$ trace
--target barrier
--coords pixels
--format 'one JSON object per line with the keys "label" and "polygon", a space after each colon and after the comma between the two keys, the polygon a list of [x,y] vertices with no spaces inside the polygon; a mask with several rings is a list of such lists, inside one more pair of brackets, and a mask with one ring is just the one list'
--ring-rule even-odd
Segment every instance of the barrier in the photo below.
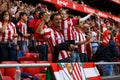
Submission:
{"label": "barrier", "polygon": [[[0,68],[10,68],[19,66],[20,67],[49,67],[50,65],[50,63],[41,63],[39,64],[0,64]],[[120,75],[115,75],[113,76],[104,76],[103,75],[102,80],[119,80],[120,79]],[[120,66],[120,62],[95,62],[96,65],[100,65],[111,64],[118,65],[119,64]]]}
{"label": "barrier", "polygon": [[[10,68],[19,66],[20,67],[49,67],[50,65],[50,63],[42,63],[38,64],[0,64],[0,68],[4,68],[2,67],[6,68]],[[100,65],[111,64],[120,64],[120,62],[95,62],[96,65]]]}

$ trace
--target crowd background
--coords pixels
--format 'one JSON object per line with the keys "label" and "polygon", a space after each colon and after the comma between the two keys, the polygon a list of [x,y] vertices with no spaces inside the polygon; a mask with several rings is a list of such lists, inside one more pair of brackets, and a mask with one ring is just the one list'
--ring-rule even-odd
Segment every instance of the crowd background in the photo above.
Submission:
{"label": "crowd background", "polygon": [[[54,6],[52,9],[47,7],[47,5],[40,3],[32,5],[30,4],[24,3],[21,1],[13,0],[15,1],[9,0],[1,0],[0,5],[0,35],[0,44],[1,54],[0,52],[1,61],[18,61],[20,57],[22,57],[25,53],[30,52],[39,53],[39,60],[44,61],[48,61],[51,59],[48,59],[48,54],[52,55],[51,58],[54,61],[58,60],[58,56],[63,53],[59,52],[59,50],[65,50],[68,56],[64,56],[64,59],[61,55],[59,58],[61,62],[61,58],[66,60],[62,60],[62,62],[72,60],[77,58],[78,61],[85,62],[89,62],[93,60],[98,62],[101,61],[106,62],[110,62],[119,61],[120,54],[120,23],[116,22],[113,20],[109,18],[105,19],[99,17],[96,13],[92,13],[88,15],[86,15],[90,17],[84,19],[83,16],[76,14],[66,13],[71,11],[64,9],[61,8],[59,9]],[[61,17],[65,18],[67,14],[67,18],[72,18],[74,21],[72,25],[71,25],[73,29],[73,26],[75,30],[74,32],[80,37],[73,37],[76,39],[74,43],[73,39],[65,39],[65,44],[64,41],[59,41],[55,43],[51,43],[53,40],[49,43],[50,38],[44,39],[43,34],[42,30],[47,28],[54,28],[51,26],[57,26],[64,21],[66,21],[64,19],[57,22],[54,20],[55,16],[59,16],[57,15],[62,15]],[[112,75],[113,65],[106,65],[106,67],[104,67],[104,65],[100,66],[97,66],[101,69],[106,68],[108,70],[102,75]],[[85,5],[83,1],[75,1],[73,2],[79,3]],[[50,36],[47,33],[47,29],[44,33],[48,35],[47,36],[52,37],[52,32]],[[70,58],[68,52],[73,53],[76,55],[71,55]],[[76,38],[82,37],[78,35],[83,35],[82,40]],[[92,59],[95,53],[98,53],[97,58],[95,54],[94,59]],[[57,33],[57,34],[65,36],[65,34],[60,34],[62,33]],[[14,44],[11,43],[12,48],[8,43],[13,42]],[[49,17],[54,14],[55,14],[55,15],[51,18]],[[76,20],[80,20],[79,22],[75,22]],[[43,27],[41,31],[40,27]],[[64,33],[64,27],[63,29],[62,28],[63,32]],[[78,55],[79,52],[82,55]],[[82,60],[78,60],[79,57]],[[6,16],[7,14],[7,19],[5,18]],[[84,49],[86,51],[81,51]],[[56,14],[55,13],[59,13],[61,14]],[[5,26],[7,25],[8,29]],[[10,26],[11,27],[13,28],[11,30]],[[83,53],[85,54],[83,56],[82,52]],[[23,29],[22,27],[24,27],[24,31]],[[49,31],[53,32],[51,30],[51,29]],[[62,49],[59,47],[63,47]],[[5,27],[5,28],[3,28],[1,27]],[[10,37],[7,36],[10,35]],[[60,44],[62,43],[64,43],[64,44]],[[103,52],[100,51],[104,50],[103,51]],[[102,39],[101,37],[102,34]],[[72,41],[68,41],[71,40],[72,40]],[[101,44],[103,45],[98,45]],[[114,51],[109,51],[112,50]],[[104,54],[99,54],[102,53]]]}

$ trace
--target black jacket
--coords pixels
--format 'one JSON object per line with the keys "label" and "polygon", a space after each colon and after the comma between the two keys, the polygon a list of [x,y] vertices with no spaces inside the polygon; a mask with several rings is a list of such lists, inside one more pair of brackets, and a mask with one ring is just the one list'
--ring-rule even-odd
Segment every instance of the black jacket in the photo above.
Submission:
{"label": "black jacket", "polygon": [[108,46],[99,46],[97,51],[96,52],[93,56],[93,58],[92,58],[94,62],[103,61],[109,62],[113,62],[115,57],[120,57],[120,52],[119,54],[118,50],[116,46],[116,43],[114,41],[110,40]]}

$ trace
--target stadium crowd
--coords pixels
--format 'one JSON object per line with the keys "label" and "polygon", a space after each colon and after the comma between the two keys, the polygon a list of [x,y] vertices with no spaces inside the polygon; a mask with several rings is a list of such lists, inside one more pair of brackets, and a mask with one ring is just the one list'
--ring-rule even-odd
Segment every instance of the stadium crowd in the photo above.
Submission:
{"label": "stadium crowd", "polygon": [[[60,9],[56,11],[48,10],[47,6],[40,3],[35,6],[26,4],[21,1],[14,1],[10,2],[10,0],[1,0],[0,5],[0,61],[18,61],[21,56],[19,55],[24,55],[24,53],[30,52],[39,53],[39,60],[42,61],[48,61],[48,54],[51,54],[52,62],[93,62],[91,61],[98,62],[110,62],[119,61],[120,55],[120,23],[116,24],[113,20],[100,18],[96,13],[91,13],[84,17],[69,14],[66,9],[60,8]],[[97,67],[104,69],[103,68],[103,67],[109,69],[102,75],[112,75],[112,73],[113,65],[101,65]]]}

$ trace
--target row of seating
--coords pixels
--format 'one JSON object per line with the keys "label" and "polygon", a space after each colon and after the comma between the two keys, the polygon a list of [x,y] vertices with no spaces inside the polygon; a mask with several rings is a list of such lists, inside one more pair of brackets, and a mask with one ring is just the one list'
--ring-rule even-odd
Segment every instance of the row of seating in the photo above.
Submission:
{"label": "row of seating", "polygon": [[[48,61],[39,61],[39,53],[33,53],[27,52],[29,53],[26,53],[21,57],[18,59],[18,63],[17,61],[4,61],[0,63],[3,64],[32,64],[30,63],[34,64],[37,63],[35,64],[44,63],[52,62],[52,56],[49,52],[48,57]],[[35,76],[39,78],[39,80],[46,80],[46,75],[47,74],[43,73],[46,69],[46,67],[36,67],[32,68],[34,67],[31,67],[27,68],[20,68],[21,70],[21,72],[25,72],[33,76]],[[14,80],[14,76],[15,74],[16,68],[0,68],[0,70],[3,76],[3,80]],[[26,80],[30,80],[28,79],[23,79]]]}
{"label": "row of seating", "polygon": [[[39,61],[39,53],[28,53],[30,52],[26,53],[21,57],[17,60],[20,61],[36,61],[34,62]],[[48,61],[51,62],[52,62],[52,54],[49,53],[48,56]]]}
{"label": "row of seating", "polygon": [[[39,78],[39,80],[46,80],[46,75],[47,74],[43,73],[46,69],[46,67],[31,67],[27,68],[20,68],[21,72],[25,72],[33,76],[35,76]],[[0,68],[0,70],[2,74],[4,79],[2,80],[14,80],[14,76],[15,74],[16,68]],[[19,61],[21,62],[13,61],[5,61],[1,62],[2,66],[4,64],[37,64],[44,63],[48,63],[48,61],[39,61],[35,62],[33,61]],[[28,80],[30,79],[25,79]]]}

